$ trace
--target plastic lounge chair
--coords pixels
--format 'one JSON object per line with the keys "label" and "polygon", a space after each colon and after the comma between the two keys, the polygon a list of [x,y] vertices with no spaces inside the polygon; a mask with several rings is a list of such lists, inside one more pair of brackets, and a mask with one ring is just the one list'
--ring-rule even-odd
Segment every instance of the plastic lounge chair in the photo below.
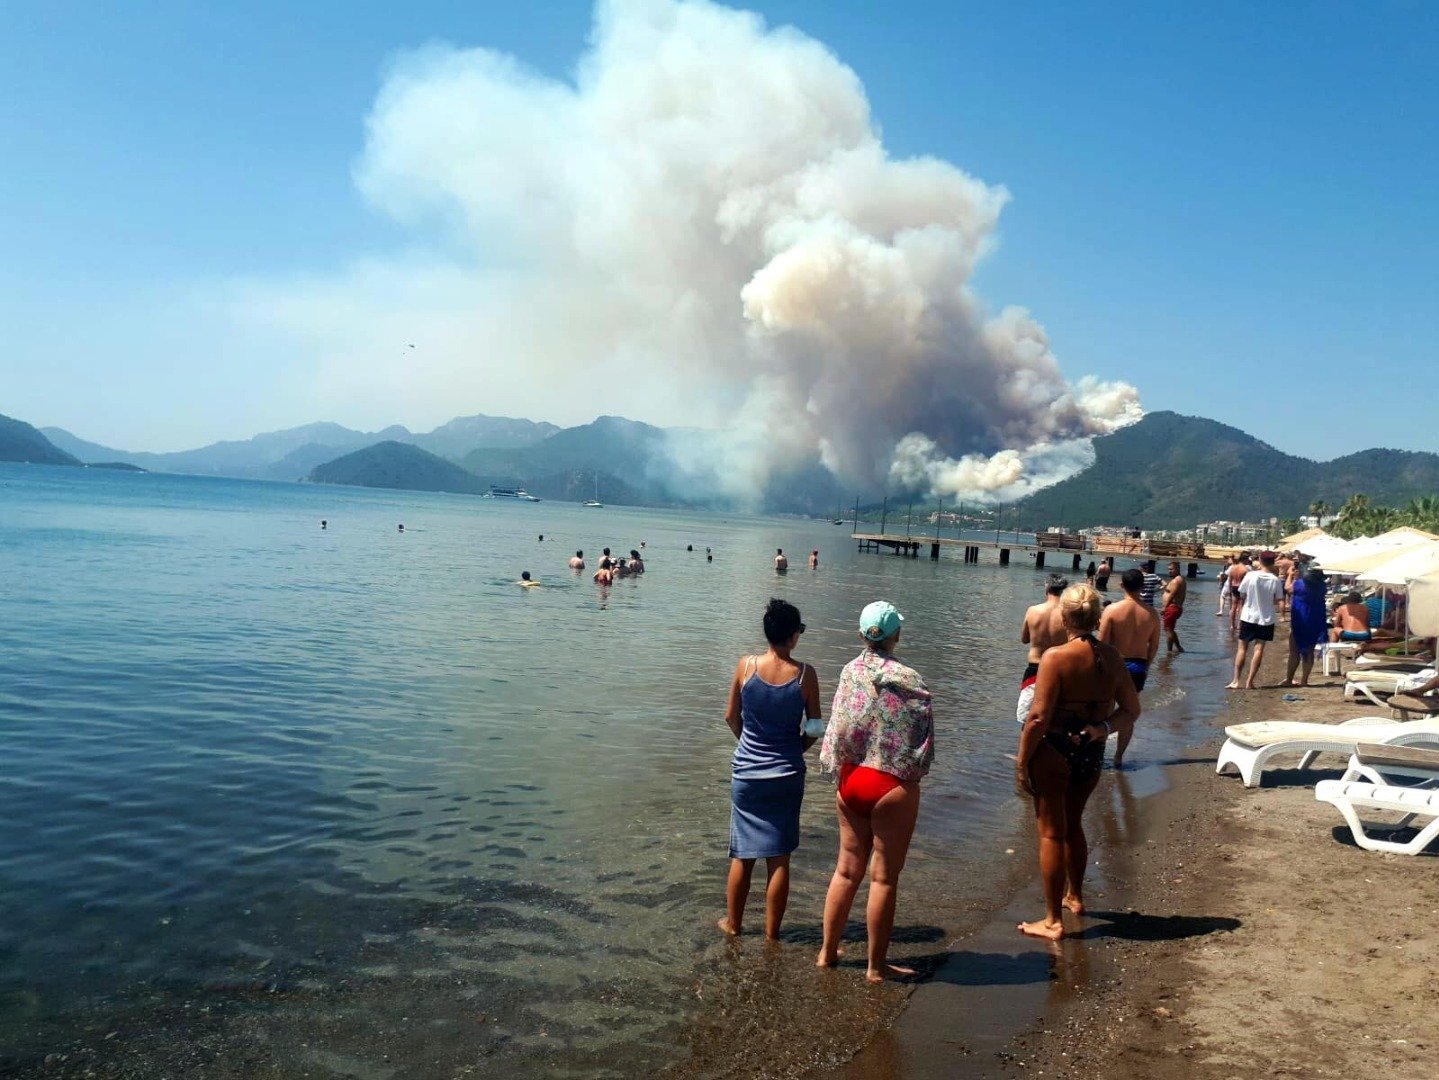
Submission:
{"label": "plastic lounge chair", "polygon": [[1229,726],[1225,730],[1227,739],[1218,756],[1215,773],[1220,774],[1231,768],[1239,774],[1246,787],[1258,787],[1267,763],[1278,754],[1302,754],[1298,768],[1305,771],[1321,753],[1353,754],[1358,741],[1390,745],[1439,744],[1439,718],[1417,720],[1400,724],[1377,717],[1361,717],[1337,725],[1286,721],[1263,721]]}
{"label": "plastic lounge chair", "polygon": [[1421,696],[1405,693],[1397,693],[1388,699],[1387,703],[1393,715],[1399,720],[1406,721],[1412,719],[1411,715],[1416,713],[1420,716],[1439,716],[1439,698],[1431,696]]}
{"label": "plastic lounge chair", "polygon": [[[1350,760],[1349,767],[1341,780],[1370,782],[1377,785],[1404,786],[1439,789],[1439,749],[1360,742]],[[1407,780],[1415,783],[1399,784],[1399,780]]]}
{"label": "plastic lounge chair", "polygon": [[[1343,816],[1357,845],[1367,850],[1413,855],[1421,852],[1439,836],[1439,762],[1439,750],[1401,749],[1360,744],[1343,779],[1321,781],[1316,787],[1316,799],[1334,805]],[[1408,842],[1380,839],[1370,834],[1359,817],[1360,808],[1404,815],[1391,829],[1406,828],[1417,819],[1429,819]],[[1401,777],[1416,779],[1419,786],[1401,786],[1389,781]]]}
{"label": "plastic lounge chair", "polygon": [[1351,669],[1347,676],[1343,694],[1346,699],[1354,699],[1362,696],[1380,708],[1387,708],[1387,703],[1380,695],[1390,695],[1402,692],[1409,686],[1421,684],[1434,677],[1436,671],[1432,667],[1414,671],[1389,671],[1373,669],[1359,670]]}

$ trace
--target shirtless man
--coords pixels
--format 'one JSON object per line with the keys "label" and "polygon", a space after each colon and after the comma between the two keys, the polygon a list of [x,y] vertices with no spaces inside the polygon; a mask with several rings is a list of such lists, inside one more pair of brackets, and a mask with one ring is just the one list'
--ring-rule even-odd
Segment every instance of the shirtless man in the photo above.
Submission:
{"label": "shirtless man", "polygon": [[1238,621],[1241,604],[1239,593],[1240,584],[1249,571],[1248,554],[1243,554],[1235,559],[1234,563],[1228,569],[1228,585],[1230,590],[1231,610],[1230,615],[1231,633],[1235,634],[1238,630]]}
{"label": "shirtless man", "polygon": [[817,569],[819,561],[819,553],[817,549],[815,549],[810,552],[808,563],[809,569],[813,570]]}
{"label": "shirtless man", "polygon": [[1180,644],[1176,629],[1178,621],[1182,614],[1187,592],[1187,580],[1181,575],[1180,564],[1172,560],[1168,565],[1169,579],[1164,588],[1163,595],[1164,601],[1161,619],[1166,638],[1166,654],[1182,653],[1185,651]]}
{"label": "shirtless man", "polygon": [[[1144,689],[1149,668],[1158,652],[1161,625],[1160,618],[1141,598],[1144,582],[1144,571],[1132,568],[1123,572],[1120,579],[1125,598],[1104,608],[1099,625],[1099,640],[1115,648],[1123,658],[1137,693]],[[1116,768],[1120,767],[1133,733],[1131,724],[1117,729],[1118,737],[1113,761]]]}
{"label": "shirtless man", "polygon": [[613,572],[610,567],[602,564],[593,576],[593,580],[598,584],[604,586],[610,586],[613,582]]}
{"label": "shirtless man", "polygon": [[1370,614],[1369,609],[1363,602],[1359,593],[1352,591],[1345,597],[1344,602],[1335,609],[1333,627],[1330,632],[1330,642],[1368,642],[1372,636],[1369,625]]}
{"label": "shirtless man", "polygon": [[574,557],[569,560],[568,567],[573,570],[580,571],[586,568],[582,550],[577,550]]}
{"label": "shirtless man", "polygon": [[786,572],[788,567],[788,562],[787,558],[784,554],[782,548],[778,548],[774,562],[775,568],[777,572]]}
{"label": "shirtless man", "polygon": [[1046,585],[1046,599],[1041,603],[1029,607],[1024,617],[1020,641],[1029,646],[1026,667],[1021,680],[1016,719],[1022,724],[1026,722],[1031,710],[1040,657],[1049,648],[1067,643],[1068,636],[1064,626],[1059,600],[1069,583],[1062,575],[1051,574]]}

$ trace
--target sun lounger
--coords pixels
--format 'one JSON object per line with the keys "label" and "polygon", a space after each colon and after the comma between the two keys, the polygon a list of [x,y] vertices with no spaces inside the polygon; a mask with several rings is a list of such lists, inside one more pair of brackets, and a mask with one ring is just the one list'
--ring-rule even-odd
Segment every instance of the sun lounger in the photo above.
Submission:
{"label": "sun lounger", "polygon": [[[1330,803],[1340,810],[1357,845],[1367,850],[1413,855],[1422,851],[1439,837],[1439,750],[1400,749],[1360,744],[1343,779],[1321,781],[1316,787],[1316,799]],[[1376,810],[1404,815],[1391,829],[1407,828],[1414,821],[1424,819],[1427,823],[1407,842],[1379,839],[1368,831],[1358,815],[1361,809]],[[1402,778],[1417,780],[1417,785],[1405,787],[1391,781]]]}
{"label": "sun lounger", "polygon": [[1413,714],[1423,717],[1439,715],[1439,698],[1431,696],[1420,696],[1404,693],[1397,693],[1388,699],[1387,703],[1393,716],[1402,721],[1410,720]]}
{"label": "sun lounger", "polygon": [[[1351,759],[1342,781],[1363,781],[1381,785],[1439,788],[1439,749],[1359,742]],[[1400,780],[1413,782],[1401,784]]]}
{"label": "sun lounger", "polygon": [[1435,669],[1431,667],[1417,671],[1349,670],[1343,693],[1346,699],[1354,699],[1362,696],[1380,708],[1387,707],[1387,703],[1380,695],[1390,695],[1402,692],[1413,686],[1420,685],[1435,676]]}
{"label": "sun lounger", "polygon": [[1432,744],[1439,747],[1439,718],[1396,723],[1375,717],[1361,717],[1337,725],[1283,721],[1263,721],[1229,726],[1225,730],[1227,739],[1218,756],[1216,771],[1220,775],[1231,768],[1240,775],[1246,788],[1259,786],[1266,764],[1277,755],[1300,753],[1299,770],[1308,769],[1319,755],[1325,753],[1353,754],[1359,741],[1392,745]]}
{"label": "sun lounger", "polygon": [[1403,671],[1414,672],[1427,668],[1433,668],[1433,658],[1419,658],[1370,653],[1356,657],[1352,670],[1365,671]]}

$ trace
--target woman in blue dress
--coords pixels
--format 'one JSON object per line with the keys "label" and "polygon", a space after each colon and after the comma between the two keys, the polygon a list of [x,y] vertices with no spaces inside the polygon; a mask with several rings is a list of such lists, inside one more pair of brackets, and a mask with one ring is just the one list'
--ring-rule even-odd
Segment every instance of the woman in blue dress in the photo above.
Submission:
{"label": "woman in blue dress", "polygon": [[1326,639],[1328,630],[1328,614],[1326,602],[1327,585],[1324,575],[1317,569],[1311,567],[1302,577],[1296,578],[1292,587],[1291,606],[1291,629],[1288,667],[1286,677],[1280,686],[1295,686],[1294,677],[1302,664],[1302,674],[1298,685],[1308,686],[1314,660],[1314,651],[1316,644]]}
{"label": "woman in blue dress", "polygon": [[732,760],[730,863],[726,894],[726,916],[717,923],[726,934],[740,935],[755,861],[765,859],[767,872],[765,935],[769,939],[777,938],[788,901],[790,856],[799,844],[799,817],[804,791],[806,767],[802,754],[817,740],[802,731],[807,717],[817,721],[820,716],[820,690],[814,668],[791,657],[805,628],[798,609],[781,599],[771,599],[764,614],[763,627],[768,646],[764,654],[743,657],[736,666],[724,719],[738,741]]}

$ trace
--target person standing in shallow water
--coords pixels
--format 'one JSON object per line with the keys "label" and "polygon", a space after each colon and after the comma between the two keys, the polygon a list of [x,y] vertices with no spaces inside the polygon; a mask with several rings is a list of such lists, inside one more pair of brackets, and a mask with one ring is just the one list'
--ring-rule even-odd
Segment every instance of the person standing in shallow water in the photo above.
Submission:
{"label": "person standing in shallow water", "polygon": [[1069,641],[1047,651],[1041,659],[1033,708],[1020,736],[1016,765],[1017,790],[1033,799],[1039,832],[1039,861],[1045,904],[1043,919],[1018,924],[1021,933],[1056,941],[1064,936],[1063,913],[1084,914],[1083,885],[1089,851],[1082,823],[1083,810],[1099,779],[1107,737],[1115,730],[1131,729],[1140,712],[1139,699],[1118,650],[1094,638],[1103,602],[1095,589],[1083,584],[1066,590],[1061,599],[1061,609]]}
{"label": "person standing in shallow water", "polygon": [[841,939],[860,884],[868,870],[870,883],[866,912],[868,934],[867,981],[880,982],[888,975],[913,976],[914,970],[887,963],[887,953],[897,904],[897,886],[917,819],[921,780],[929,770],[934,754],[932,698],[918,672],[894,659],[904,619],[892,604],[878,600],[862,610],[858,626],[866,649],[843,669],[824,736],[820,762],[826,770],[838,771],[837,810],[839,825],[839,855],[825,901],[822,944],[816,962],[820,968],[837,966]]}
{"label": "person standing in shallow water", "polygon": [[735,668],[724,720],[738,741],[732,759],[730,863],[726,892],[726,916],[716,924],[727,934],[741,934],[755,861],[765,859],[767,873],[765,935],[772,940],[777,938],[788,902],[790,856],[799,844],[799,818],[806,772],[803,754],[816,740],[803,732],[804,720],[820,718],[820,690],[814,668],[791,657],[805,628],[798,609],[781,599],[771,599],[763,616],[763,631],[769,647],[763,655],[742,657]]}

